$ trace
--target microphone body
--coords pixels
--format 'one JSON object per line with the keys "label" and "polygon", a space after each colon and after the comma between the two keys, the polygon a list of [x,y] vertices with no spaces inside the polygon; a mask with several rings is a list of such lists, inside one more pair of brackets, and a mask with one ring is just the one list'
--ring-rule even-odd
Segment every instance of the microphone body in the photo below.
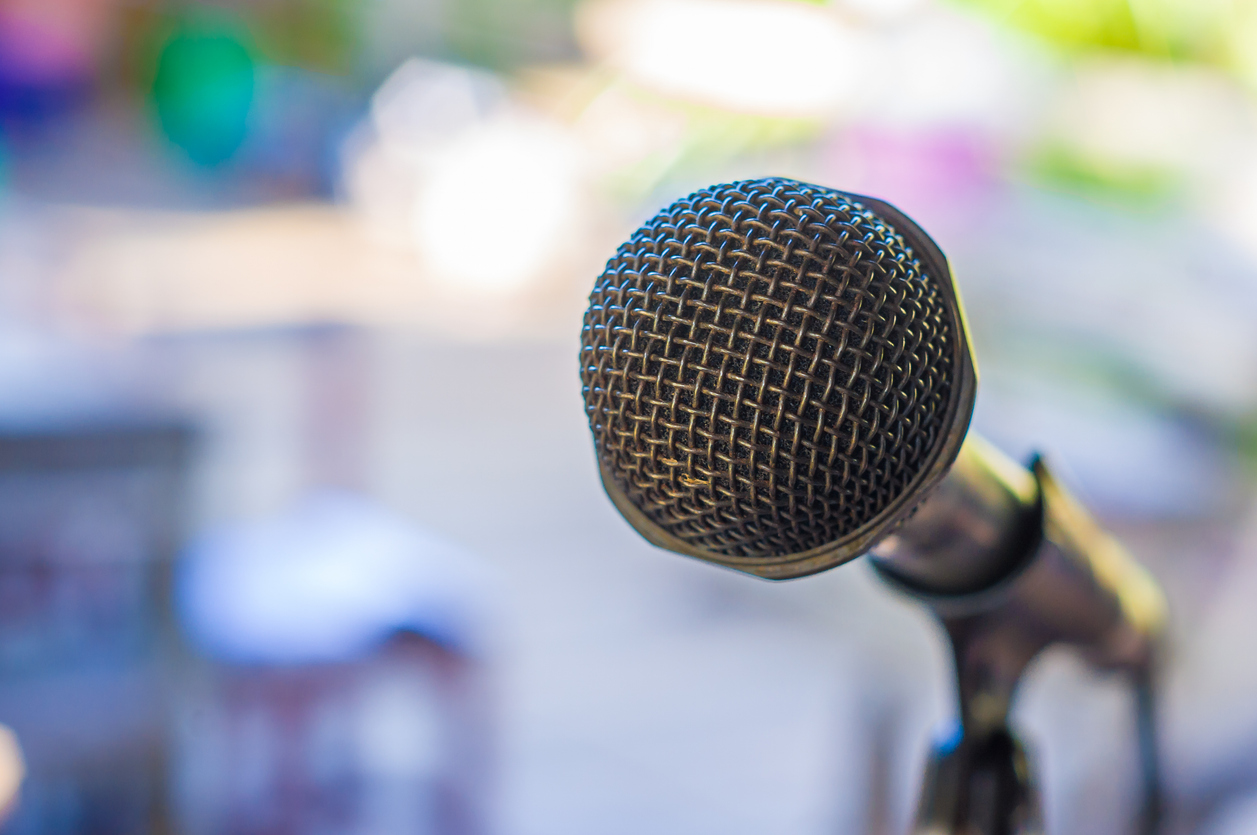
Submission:
{"label": "microphone body", "polygon": [[1151,831],[1157,818],[1156,761],[1151,719],[1150,671],[1165,621],[1165,604],[1157,584],[1063,487],[1040,458],[1023,468],[968,430],[977,383],[960,297],[943,252],[913,220],[882,200],[773,177],[712,186],[676,201],[645,224],[619,249],[595,284],[581,334],[582,391],[604,488],[626,520],[655,546],[760,577],[780,581],[826,570],[866,554],[885,580],[929,604],[946,629],[955,655],[961,724],[957,737],[933,751],[915,832],[1020,835],[1042,832],[1037,799],[1024,754],[1007,725],[1009,706],[1025,668],[1040,651],[1055,642],[1076,646],[1100,667],[1130,671],[1140,685],[1140,734],[1147,788],[1143,832]]}

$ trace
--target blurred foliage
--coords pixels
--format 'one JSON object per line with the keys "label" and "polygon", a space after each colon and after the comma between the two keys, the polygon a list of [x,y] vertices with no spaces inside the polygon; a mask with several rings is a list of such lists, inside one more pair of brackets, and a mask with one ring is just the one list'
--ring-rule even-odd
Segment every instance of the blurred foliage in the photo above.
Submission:
{"label": "blurred foliage", "polygon": [[177,31],[187,29],[215,29],[228,32],[247,45],[255,61],[333,74],[345,74],[352,70],[357,51],[361,48],[358,26],[359,16],[354,0],[256,0],[245,10],[232,11],[201,3],[182,4],[152,0],[125,4],[120,8],[116,22],[119,44],[111,74],[115,81],[125,87],[144,90],[152,87],[162,49]]}
{"label": "blurred foliage", "polygon": [[152,103],[162,129],[168,139],[196,163],[209,166],[220,164],[232,156],[246,138],[255,85],[255,59],[244,32],[227,24],[188,21],[176,27],[160,51],[151,91]]}
{"label": "blurred foliage", "polygon": [[1108,160],[1097,160],[1068,145],[1057,142],[1048,142],[1032,148],[1024,162],[1023,172],[1038,184],[1057,188],[1103,202],[1112,203],[1124,210],[1159,211],[1183,189],[1182,177],[1167,168]]}
{"label": "blurred foliage", "polygon": [[346,74],[353,68],[355,53],[359,46],[357,0],[271,0],[254,4],[250,22],[250,29],[260,57],[271,63],[335,74]]}
{"label": "blurred foliage", "polygon": [[1237,451],[1244,466],[1250,476],[1257,478],[1257,414],[1252,414],[1241,420],[1236,421],[1229,426],[1229,440]]}
{"label": "blurred foliage", "polygon": [[260,65],[277,65],[342,76],[351,72],[360,47],[354,0],[258,0],[242,10],[197,3],[140,2],[128,7],[120,19],[121,53],[114,75],[123,86],[146,91],[163,135],[192,161],[205,166],[216,166],[232,158],[245,141],[250,130],[257,72]]}
{"label": "blurred foliage", "polygon": [[1208,0],[958,0],[959,4],[979,10],[1016,28],[1033,33],[1062,48],[1073,50],[1101,49],[1126,51],[1167,58],[1199,58],[1210,54],[1217,47],[1218,25],[1232,5]]}
{"label": "blurred foliage", "polygon": [[[1155,75],[1154,68],[1181,70],[1191,64],[1238,82],[1257,93],[1257,0],[950,0],[955,5],[976,11],[994,22],[1035,37],[1079,68],[1095,67],[1095,61],[1125,62],[1146,67],[1149,87],[1165,81]],[[1048,131],[1024,149],[1022,172],[1039,184],[1120,204],[1125,208],[1157,208],[1180,197],[1191,175],[1176,161],[1157,162],[1141,159],[1136,151],[1128,160],[1121,151],[1097,153]]]}
{"label": "blurred foliage", "polygon": [[493,69],[506,69],[523,63],[557,61],[575,58],[578,54],[571,23],[574,8],[581,0],[458,0],[444,6],[445,36],[452,58]]}
{"label": "blurred foliage", "polygon": [[979,11],[994,20],[1040,38],[1067,54],[1101,51],[1125,52],[1155,59],[1203,63],[1226,71],[1250,86],[1257,87],[1257,0],[953,0],[957,5]]}

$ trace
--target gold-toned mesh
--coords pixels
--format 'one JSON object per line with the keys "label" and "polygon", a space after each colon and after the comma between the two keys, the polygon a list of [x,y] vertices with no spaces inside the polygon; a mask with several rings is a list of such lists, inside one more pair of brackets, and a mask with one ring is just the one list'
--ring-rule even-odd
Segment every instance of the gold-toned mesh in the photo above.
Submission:
{"label": "gold-toned mesh", "polygon": [[630,502],[660,528],[695,548],[727,556],[779,558],[833,543],[867,523],[906,490],[943,439],[954,364],[952,323],[933,276],[925,275],[911,249],[888,223],[839,192],[782,178],[714,185],[666,207],[620,248],[594,286],[582,333],[581,372],[586,406],[601,466]]}

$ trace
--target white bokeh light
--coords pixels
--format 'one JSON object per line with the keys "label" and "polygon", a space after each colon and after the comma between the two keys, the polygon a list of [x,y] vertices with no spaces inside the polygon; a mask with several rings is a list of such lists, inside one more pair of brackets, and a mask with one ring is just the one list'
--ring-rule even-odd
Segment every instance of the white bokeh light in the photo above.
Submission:
{"label": "white bokeh light", "polygon": [[575,152],[562,132],[545,124],[519,118],[504,117],[486,123],[463,134],[431,158],[419,193],[414,218],[415,243],[437,277],[454,280],[466,287],[492,292],[506,292],[518,289],[543,272],[548,259],[564,247],[575,214],[576,192]]}
{"label": "white bokeh light", "polygon": [[584,47],[640,83],[661,92],[736,111],[768,116],[811,117],[827,115],[849,103],[864,83],[868,65],[864,40],[829,8],[787,0],[605,0],[583,8],[577,26]]}
{"label": "white bokeh light", "polygon": [[491,295],[508,299],[556,275],[574,244],[579,248],[582,190],[587,171],[574,131],[514,101],[502,82],[484,71],[413,58],[399,67],[373,96],[370,114],[346,146],[345,192],[375,239],[413,251],[425,285],[446,296],[481,300]]}

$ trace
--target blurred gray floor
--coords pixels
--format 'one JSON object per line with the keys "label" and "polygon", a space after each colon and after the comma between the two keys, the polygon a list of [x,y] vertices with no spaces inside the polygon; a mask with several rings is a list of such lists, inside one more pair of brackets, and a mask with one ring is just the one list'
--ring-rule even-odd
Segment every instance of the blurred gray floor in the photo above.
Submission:
{"label": "blurred gray floor", "polygon": [[[948,669],[940,634],[916,607],[879,586],[863,564],[786,584],[769,584],[660,552],[639,539],[615,513],[598,484],[576,381],[575,343],[445,343],[397,332],[343,336],[365,373],[356,384],[366,396],[362,481],[383,502],[427,527],[486,556],[500,575],[496,662],[501,717],[500,816],[503,833],[791,833],[902,832],[910,814],[929,733],[949,711]],[[186,407],[213,415],[201,482],[202,525],[280,509],[307,477],[310,452],[300,430],[309,340],[298,333],[236,339],[172,340],[161,348],[179,380]],[[1097,677],[1063,652],[1036,666],[1017,712],[1041,769],[1052,833],[1122,832],[1136,804],[1130,698],[1120,681]],[[1138,540],[1156,567],[1199,538],[1177,525]]]}
{"label": "blurred gray floor", "polygon": [[[396,334],[369,338],[368,483],[384,502],[432,530],[485,556],[500,572],[497,666],[502,738],[500,813],[504,833],[856,832],[882,828],[887,813],[900,824],[913,792],[901,760],[920,757],[929,723],[943,710],[942,650],[923,618],[887,595],[860,566],[806,583],[771,585],[659,552],[641,541],[615,514],[597,481],[577,386],[574,344],[442,344]],[[302,442],[289,428],[302,408],[303,340],[282,337],[167,345],[181,357],[188,407],[200,409],[227,387],[236,391],[210,435],[203,484],[204,524],[279,509],[304,478]]]}

